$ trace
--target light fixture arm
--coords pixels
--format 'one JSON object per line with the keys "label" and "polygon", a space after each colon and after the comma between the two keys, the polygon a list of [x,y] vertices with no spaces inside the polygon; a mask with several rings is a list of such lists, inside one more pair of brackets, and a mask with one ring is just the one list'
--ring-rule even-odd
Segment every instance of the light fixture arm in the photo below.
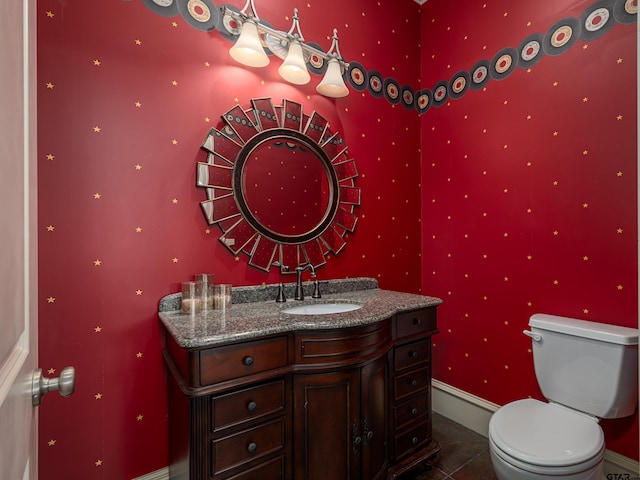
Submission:
{"label": "light fixture arm", "polygon": [[334,28],[333,31],[332,41],[331,46],[327,53],[328,56],[331,56],[341,61],[343,60],[339,49],[338,42],[339,38],[338,37],[338,32],[336,28]]}
{"label": "light fixture arm", "polygon": [[[301,47],[305,53],[318,56],[328,61],[334,57],[340,64],[343,70],[348,69],[349,63],[344,61],[340,53],[338,46],[338,42],[337,29],[334,29],[330,51],[326,52],[305,43],[299,25],[299,20],[297,16],[297,9],[294,10],[294,15],[293,24],[289,32],[285,32],[277,30],[257,21],[258,17],[253,4],[253,0],[247,0],[245,7],[239,12],[231,9],[226,6],[221,6],[224,10],[224,14],[229,16],[241,24],[247,21],[254,21],[257,25],[258,31],[263,35],[267,34],[287,44],[291,41],[291,36],[297,27]],[[253,14],[247,14],[245,11],[248,6],[252,6]]]}
{"label": "light fixture arm", "polygon": [[292,25],[290,29],[287,33],[287,36],[293,39],[297,39],[300,43],[304,42],[304,37],[301,31],[299,22],[298,9],[294,7],[294,13],[292,21]]}
{"label": "light fixture arm", "polygon": [[[246,0],[246,2],[244,6],[240,11],[241,14],[246,17],[245,20],[250,18],[252,19],[257,23],[260,19],[258,15],[255,7],[254,0]],[[247,10],[250,7],[251,10],[248,13]],[[228,10],[226,6],[224,11]]]}

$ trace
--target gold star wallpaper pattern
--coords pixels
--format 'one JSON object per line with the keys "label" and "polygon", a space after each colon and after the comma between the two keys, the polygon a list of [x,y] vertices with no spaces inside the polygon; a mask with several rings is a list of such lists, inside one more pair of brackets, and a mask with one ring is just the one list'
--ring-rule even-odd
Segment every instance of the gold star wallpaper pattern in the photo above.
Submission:
{"label": "gold star wallpaper pattern", "polygon": [[[516,6],[507,2],[476,3],[463,15],[435,1],[420,42],[423,46],[422,81],[430,84],[489,58],[511,44],[517,51],[524,38],[544,38],[545,32],[554,32],[562,25],[574,25],[574,44],[560,52],[545,52],[534,66],[515,67],[506,79],[493,78],[477,90],[469,89],[462,98],[448,98],[422,115],[422,198],[423,290],[445,299],[439,310],[440,335],[434,337],[433,378],[500,405],[519,398],[542,397],[534,376],[530,340],[522,334],[532,313],[542,312],[637,328],[637,205],[636,24],[629,16],[616,23],[613,13],[597,38],[575,27],[595,18],[584,13],[604,8],[618,12],[631,2],[605,2],[529,2]],[[638,415],[621,421],[602,421],[608,448],[637,460],[638,452]],[[495,25],[491,31],[480,31],[467,22],[472,18],[481,25]]]}
{"label": "gold star wallpaper pattern", "polygon": [[[257,3],[260,13],[278,28],[287,29],[294,6],[299,8],[305,35],[328,47],[331,28],[338,27],[342,54],[363,68],[348,80],[352,93],[337,101],[315,94],[316,77],[308,86],[296,87],[281,82],[275,64],[261,71],[239,67],[228,56],[230,42],[215,29],[200,30],[177,16],[163,16],[147,8],[153,0],[40,1],[38,8],[39,276],[40,361],[50,377],[67,365],[77,367],[76,391],[72,397],[47,396],[40,412],[40,468],[42,480],[63,479],[70,466],[78,479],[136,478],[167,466],[167,408],[162,333],[157,317],[158,301],[198,271],[214,272],[216,282],[249,285],[280,282],[280,275],[254,269],[219,244],[200,212],[201,191],[195,185],[196,164],[206,158],[200,146],[210,128],[220,126],[220,114],[255,97],[290,98],[310,111],[317,109],[348,142],[351,155],[357,159],[362,198],[357,228],[344,255],[329,256],[319,278],[375,277],[383,288],[439,296],[446,302],[438,309],[440,333],[434,339],[434,378],[496,403],[537,394],[529,347],[521,333],[531,312],[542,311],[631,326],[636,326],[637,286],[635,24],[615,21],[597,38],[561,39],[552,27],[569,18],[577,33],[584,13],[595,2],[570,0],[514,3],[506,0],[469,1],[454,7],[447,0],[431,0],[421,7],[409,0],[295,2],[290,0]],[[637,460],[638,417],[604,426],[609,449]],[[562,51],[533,57],[534,65],[514,65],[524,39],[544,39],[547,32]],[[431,103],[407,108],[408,92]],[[620,1],[609,1],[618,14]]]}
{"label": "gold star wallpaper pattern", "polygon": [[[91,2],[43,0],[39,6],[39,170],[41,363],[57,371],[70,364],[77,368],[76,393],[67,399],[48,397],[40,416],[41,439],[40,460],[42,479],[58,479],[71,464],[78,478],[135,478],[167,466],[167,421],[166,380],[161,354],[163,344],[157,312],[159,298],[179,290],[180,283],[200,271],[214,272],[216,281],[244,285],[280,282],[279,272],[263,273],[219,244],[201,213],[202,190],[196,188],[195,168],[206,156],[200,147],[208,131],[220,125],[220,115],[237,104],[247,105],[253,97],[288,98],[322,114],[348,140],[351,155],[358,160],[363,207],[356,232],[348,237],[349,255],[330,256],[318,274],[321,279],[366,276],[378,279],[383,287],[420,292],[420,126],[417,112],[356,94],[338,101],[316,95],[314,83],[300,88],[282,83],[275,67],[258,73],[233,64],[227,52],[231,44],[216,31],[205,32],[150,11],[141,0],[127,1],[98,0]],[[341,49],[355,56],[376,58],[376,67],[416,85],[419,81],[419,8],[413,3],[340,3],[342,25],[335,25],[330,2],[310,2],[304,7],[305,35],[329,46],[332,27],[340,27]],[[284,29],[296,3],[290,0],[261,4],[260,11]],[[361,35],[362,22],[378,33],[375,38]],[[87,18],[100,18],[101,28],[88,25]]]}

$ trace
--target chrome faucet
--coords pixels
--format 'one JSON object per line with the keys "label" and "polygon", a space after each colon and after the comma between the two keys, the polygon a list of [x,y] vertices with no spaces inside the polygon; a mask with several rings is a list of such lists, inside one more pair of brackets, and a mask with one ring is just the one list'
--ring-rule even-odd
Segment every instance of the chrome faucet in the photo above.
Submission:
{"label": "chrome faucet", "polygon": [[302,283],[302,274],[305,270],[310,269],[311,271],[310,277],[315,278],[316,276],[315,269],[312,264],[309,263],[303,266],[298,266],[296,269],[297,277],[297,281],[295,291],[295,297],[294,295],[295,300],[304,300],[304,293]]}

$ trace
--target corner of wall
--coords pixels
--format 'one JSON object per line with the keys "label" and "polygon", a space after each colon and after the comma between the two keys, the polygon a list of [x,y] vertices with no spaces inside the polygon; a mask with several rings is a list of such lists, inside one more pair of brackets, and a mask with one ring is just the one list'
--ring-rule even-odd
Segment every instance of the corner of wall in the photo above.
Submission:
{"label": "corner of wall", "polygon": [[[432,407],[433,411],[488,438],[488,427],[491,416],[500,406],[437,380],[432,379]],[[630,478],[635,478],[640,472],[640,463],[609,450],[605,450],[604,471],[606,478],[628,478],[616,476],[609,477],[608,475],[626,475]]]}

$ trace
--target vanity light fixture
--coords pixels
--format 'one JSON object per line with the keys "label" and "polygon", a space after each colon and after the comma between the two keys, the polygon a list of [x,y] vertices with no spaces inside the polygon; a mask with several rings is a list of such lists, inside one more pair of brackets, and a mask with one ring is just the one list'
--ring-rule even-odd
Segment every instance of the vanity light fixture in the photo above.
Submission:
{"label": "vanity light fixture", "polygon": [[305,41],[299,25],[298,10],[295,7],[292,25],[291,29],[287,33],[287,38],[289,39],[288,50],[284,61],[278,70],[281,77],[291,83],[301,85],[309,83],[310,79],[310,75],[307,70],[301,44]]}
{"label": "vanity light fixture", "polygon": [[269,58],[263,48],[258,35],[257,24],[252,19],[246,21],[243,25],[239,39],[230,50],[230,55],[238,62],[251,67],[262,67],[267,66],[270,62]]}
{"label": "vanity light fixture", "polygon": [[[241,31],[239,38],[229,52],[231,57],[243,65],[254,67],[262,67],[267,66],[270,62],[268,55],[264,51],[258,32],[258,23],[260,20],[256,12],[253,4],[253,0],[248,0],[241,12],[243,19]],[[247,7],[251,7],[251,11],[247,12]]]}
{"label": "vanity light fixture", "polygon": [[317,92],[325,96],[336,98],[344,97],[348,95],[349,91],[344,82],[343,75],[343,61],[339,50],[338,43],[337,29],[333,30],[332,44],[327,54],[329,56],[327,72],[322,80],[316,88]]}
{"label": "vanity light fixture", "polygon": [[241,26],[239,38],[230,50],[230,56],[243,65],[254,67],[263,67],[269,65],[269,58],[264,50],[263,45],[270,49],[275,55],[284,60],[278,71],[283,79],[293,84],[302,85],[309,83],[310,75],[306,64],[312,56],[323,61],[326,65],[326,74],[316,89],[321,95],[334,98],[339,98],[348,95],[349,91],[345,84],[343,76],[349,65],[342,57],[339,51],[337,29],[333,30],[332,43],[328,53],[307,43],[306,44],[300,28],[298,13],[298,8],[294,9],[294,14],[291,29],[287,32],[277,30],[260,21],[255,8],[254,0],[246,0],[245,6],[239,11],[225,6],[221,7],[223,15],[232,19]]}

